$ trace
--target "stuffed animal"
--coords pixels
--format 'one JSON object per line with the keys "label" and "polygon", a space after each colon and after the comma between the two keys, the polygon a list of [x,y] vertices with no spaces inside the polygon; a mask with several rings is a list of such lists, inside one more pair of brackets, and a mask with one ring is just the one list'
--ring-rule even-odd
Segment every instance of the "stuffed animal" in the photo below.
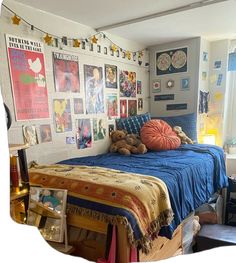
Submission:
{"label": "stuffed animal", "polygon": [[179,126],[175,126],[173,127],[173,131],[175,131],[175,132],[180,139],[181,140],[181,144],[193,144],[193,141],[183,132],[181,127]]}
{"label": "stuffed animal", "polygon": [[142,143],[139,135],[135,134],[131,133],[133,134],[127,134],[126,139],[126,140],[129,145],[133,145],[133,146],[137,147],[137,153],[142,154],[146,153],[147,152],[147,148],[146,148],[145,144]]}
{"label": "stuffed animal", "polygon": [[141,153],[142,153],[140,145],[139,148],[126,141],[127,133],[127,131],[123,130],[116,130],[111,133],[111,137],[112,143],[110,147],[110,152],[115,153],[113,152],[118,152],[121,154],[125,155],[129,155],[132,153],[136,153],[134,154]]}

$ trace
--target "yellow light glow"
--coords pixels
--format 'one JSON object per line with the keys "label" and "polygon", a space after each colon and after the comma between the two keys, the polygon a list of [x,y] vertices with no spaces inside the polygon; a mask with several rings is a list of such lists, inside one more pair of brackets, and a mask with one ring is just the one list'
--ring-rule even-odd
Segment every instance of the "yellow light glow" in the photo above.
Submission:
{"label": "yellow light glow", "polygon": [[208,144],[215,145],[216,141],[215,136],[214,134],[207,134],[203,135],[203,144]]}

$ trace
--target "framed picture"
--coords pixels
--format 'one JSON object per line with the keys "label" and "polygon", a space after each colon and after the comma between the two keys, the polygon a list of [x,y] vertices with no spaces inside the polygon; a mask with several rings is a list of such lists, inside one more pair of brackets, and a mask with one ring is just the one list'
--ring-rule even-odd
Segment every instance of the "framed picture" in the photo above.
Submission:
{"label": "framed picture", "polygon": [[122,70],[120,72],[120,97],[136,97],[136,73],[134,72]]}
{"label": "framed picture", "polygon": [[73,136],[69,136],[67,137],[66,138],[66,144],[75,144],[76,142],[75,137]]}
{"label": "framed picture", "polygon": [[24,143],[26,143],[30,145],[31,146],[38,144],[38,137],[36,129],[36,126],[34,125],[23,125],[22,127],[23,131]]}
{"label": "framed picture", "polygon": [[108,88],[112,88],[117,89],[117,66],[113,65],[105,64],[105,87]]}
{"label": "framed picture", "polygon": [[65,231],[65,215],[67,195],[67,190],[48,188],[34,187],[30,187],[29,203],[29,207],[27,220],[27,224],[35,226],[39,228],[40,232],[45,239],[49,241],[59,242],[63,242]]}
{"label": "framed picture", "polygon": [[[16,121],[26,121],[36,119],[45,119],[49,118],[48,91],[46,83],[46,74],[44,58],[44,44],[35,40],[6,34],[6,40],[10,73],[12,88],[12,93],[14,101],[15,113]],[[36,46],[38,52],[34,51]],[[22,43],[21,45],[15,44],[17,43]]]}
{"label": "framed picture", "polygon": [[73,99],[74,103],[74,113],[77,114],[84,114],[83,103],[83,99],[81,98],[75,98]]}
{"label": "framed picture", "polygon": [[103,72],[103,68],[101,67],[90,65],[84,65],[84,77],[85,97],[85,102],[86,114],[91,114],[96,113],[94,114],[100,113],[104,113],[105,108],[104,107],[104,93]]}
{"label": "framed picture", "polygon": [[182,79],[181,80],[180,86],[181,84],[180,88],[181,86],[181,90],[189,90],[190,88],[190,79],[188,78],[184,78]]}
{"label": "framed picture", "polygon": [[166,83],[166,88],[173,88],[174,86],[174,80],[168,80]]}
{"label": "framed picture", "polygon": [[52,137],[51,128],[50,124],[43,124],[45,125],[40,125],[39,127],[40,131],[41,143],[50,142],[52,141]]}
{"label": "framed picture", "polygon": [[156,75],[160,75],[176,73],[183,72],[187,72],[187,47],[182,47],[184,48],[180,48],[171,50],[167,50],[159,52],[156,53]]}
{"label": "framed picture", "polygon": [[123,99],[120,99],[120,117],[122,118],[126,118],[127,116],[127,100]]}
{"label": "framed picture", "polygon": [[77,148],[80,149],[91,148],[92,146],[92,131],[91,126],[90,119],[81,119],[77,120],[78,124],[77,123],[76,140]]}
{"label": "framed picture", "polygon": [[107,133],[107,124],[105,119],[100,118],[98,119],[93,119],[93,137],[94,141],[97,141],[105,138]]}
{"label": "framed picture", "polygon": [[208,61],[208,52],[204,51],[203,52],[203,61],[206,62]]}
{"label": "framed picture", "polygon": [[153,80],[152,87],[152,91],[153,93],[157,93],[161,92],[161,80]]}
{"label": "framed picture", "polygon": [[220,68],[221,70],[222,62],[219,60],[215,61],[214,62],[213,69],[219,70]]}
{"label": "framed picture", "polygon": [[133,116],[137,115],[137,100],[128,100],[128,116]]}
{"label": "framed picture", "polygon": [[142,82],[139,80],[137,80],[137,94],[142,94]]}
{"label": "framed picture", "polygon": [[54,99],[53,102],[53,113],[54,117],[55,129],[57,133],[61,133],[69,131],[72,131],[72,122],[71,113],[70,100],[68,99]]}
{"label": "framed picture", "polygon": [[116,117],[118,117],[118,99],[117,94],[108,94],[107,97],[107,114],[109,118]]}
{"label": "framed picture", "polygon": [[142,111],[143,109],[143,98],[138,98],[138,111]]}

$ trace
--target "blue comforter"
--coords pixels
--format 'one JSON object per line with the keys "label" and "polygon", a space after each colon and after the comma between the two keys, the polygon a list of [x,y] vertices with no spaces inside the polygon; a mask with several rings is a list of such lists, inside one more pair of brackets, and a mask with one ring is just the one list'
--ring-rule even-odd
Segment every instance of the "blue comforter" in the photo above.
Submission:
{"label": "blue comforter", "polygon": [[169,193],[171,204],[174,214],[174,220],[170,226],[162,228],[160,234],[170,238],[176,228],[187,215],[202,204],[208,201],[212,194],[221,188],[226,187],[228,183],[225,170],[225,166],[223,150],[216,146],[196,144],[194,145],[184,145],[175,150],[156,152],[150,151],[143,155],[136,155],[126,156],[115,153],[110,153],[80,158],[75,158],[59,162],[63,164],[97,166],[111,168],[124,171],[154,176],[162,180],[166,183]]}

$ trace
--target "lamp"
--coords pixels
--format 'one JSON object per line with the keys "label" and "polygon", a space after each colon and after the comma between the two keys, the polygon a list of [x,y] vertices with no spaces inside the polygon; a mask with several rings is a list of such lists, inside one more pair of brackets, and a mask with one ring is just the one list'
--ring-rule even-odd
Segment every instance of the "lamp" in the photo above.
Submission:
{"label": "lamp", "polygon": [[214,134],[206,134],[204,135],[203,136],[203,144],[208,144],[215,145],[216,139]]}

